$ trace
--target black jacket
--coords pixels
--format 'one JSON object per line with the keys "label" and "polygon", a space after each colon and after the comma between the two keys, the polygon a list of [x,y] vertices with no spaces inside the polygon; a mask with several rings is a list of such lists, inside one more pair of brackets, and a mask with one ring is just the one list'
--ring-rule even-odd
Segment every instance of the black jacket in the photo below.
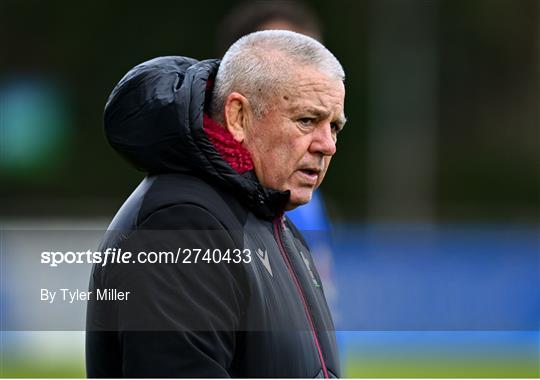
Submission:
{"label": "black jacket", "polygon": [[[86,352],[87,374],[91,377],[333,377],[340,374],[333,322],[326,303],[319,277],[306,244],[298,231],[283,215],[283,208],[290,194],[262,187],[251,170],[240,174],[225,161],[209,139],[203,127],[203,113],[209,98],[209,88],[219,64],[217,60],[198,61],[182,57],[161,57],[134,67],[114,89],[105,107],[105,130],[110,144],[133,165],[149,174],[120,209],[109,227],[100,249],[115,248],[135,254],[140,251],[179,254],[178,247],[191,249],[190,264],[184,261],[190,251],[184,250],[176,263],[143,263],[135,259],[128,263],[94,264],[89,288],[94,295],[107,289],[129,292],[128,299],[111,301],[93,299],[88,303]],[[227,251],[242,262],[225,261]],[[196,247],[202,250],[198,262],[194,263]],[[206,250],[216,256],[202,259]]]}

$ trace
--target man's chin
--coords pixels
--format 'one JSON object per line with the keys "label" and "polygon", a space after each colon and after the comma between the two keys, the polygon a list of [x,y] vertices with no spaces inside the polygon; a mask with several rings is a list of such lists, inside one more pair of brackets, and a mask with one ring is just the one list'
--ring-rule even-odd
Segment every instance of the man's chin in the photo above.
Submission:
{"label": "man's chin", "polygon": [[301,194],[297,194],[291,193],[291,195],[287,204],[285,208],[286,211],[290,211],[302,205],[306,204],[310,201],[312,197],[313,191],[308,191],[310,192],[302,192]]}

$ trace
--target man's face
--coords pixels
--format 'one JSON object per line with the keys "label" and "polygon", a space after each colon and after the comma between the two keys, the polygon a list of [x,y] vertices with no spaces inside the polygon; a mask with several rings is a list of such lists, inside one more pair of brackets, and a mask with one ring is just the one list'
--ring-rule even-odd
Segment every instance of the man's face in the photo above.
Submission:
{"label": "man's face", "polygon": [[299,68],[292,76],[293,80],[281,93],[270,101],[269,109],[261,119],[254,118],[245,132],[245,145],[251,154],[256,174],[262,185],[279,190],[290,190],[291,194],[286,209],[290,210],[311,200],[313,191],[321,184],[332,158],[336,151],[337,134],[345,122],[345,117],[343,113],[345,90],[341,80],[332,79],[314,68]]}

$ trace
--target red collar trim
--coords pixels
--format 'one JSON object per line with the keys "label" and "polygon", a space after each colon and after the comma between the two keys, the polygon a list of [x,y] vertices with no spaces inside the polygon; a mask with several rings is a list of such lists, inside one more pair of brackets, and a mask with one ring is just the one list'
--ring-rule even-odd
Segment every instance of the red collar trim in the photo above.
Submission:
{"label": "red collar trim", "polygon": [[203,128],[206,134],[215,148],[226,162],[236,171],[241,174],[253,169],[253,163],[249,152],[239,143],[238,143],[228,131],[218,123],[212,119],[205,113],[203,116]]}

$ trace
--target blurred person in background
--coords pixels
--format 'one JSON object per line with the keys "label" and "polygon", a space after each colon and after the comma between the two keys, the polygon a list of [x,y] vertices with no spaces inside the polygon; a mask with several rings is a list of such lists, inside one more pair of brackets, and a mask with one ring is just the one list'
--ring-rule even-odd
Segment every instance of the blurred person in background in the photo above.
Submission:
{"label": "blurred person in background", "polygon": [[[245,1],[236,6],[226,15],[218,26],[215,43],[218,55],[222,56],[230,46],[241,37],[250,33],[263,30],[288,30],[307,35],[323,43],[323,32],[321,24],[316,14],[304,1],[294,0],[277,0],[273,1],[261,0]],[[298,229],[302,231],[309,246],[324,287],[326,298],[335,319],[339,319],[337,304],[338,293],[333,276],[333,255],[330,236],[331,224],[327,215],[324,198],[320,189],[314,192],[311,202],[286,213]]]}
{"label": "blurred person in background", "polygon": [[280,0],[274,1],[257,0],[253,1],[245,1],[239,4],[230,11],[223,19],[219,25],[217,31],[215,44],[217,48],[217,53],[221,56],[226,52],[230,45],[243,36],[256,31],[267,30],[288,30],[303,34],[322,42],[322,30],[321,25],[315,13],[303,1],[289,0]]}
{"label": "blurred person in background", "polygon": [[333,323],[315,266],[302,235],[283,213],[310,201],[314,190],[320,185],[336,149],[337,133],[344,127],[344,73],[340,63],[323,45],[308,36],[288,31],[262,31],[245,36],[231,46],[222,60],[197,61],[186,57],[160,57],[134,67],[115,87],[105,107],[105,131],[112,146],[135,166],[149,174],[118,211],[99,250],[116,249],[132,252],[175,252],[181,247],[213,251],[208,261],[179,262],[94,264],[89,288],[94,294],[112,290],[130,292],[129,300],[89,301],[87,319],[87,372],[89,377],[335,377],[341,375]]}

